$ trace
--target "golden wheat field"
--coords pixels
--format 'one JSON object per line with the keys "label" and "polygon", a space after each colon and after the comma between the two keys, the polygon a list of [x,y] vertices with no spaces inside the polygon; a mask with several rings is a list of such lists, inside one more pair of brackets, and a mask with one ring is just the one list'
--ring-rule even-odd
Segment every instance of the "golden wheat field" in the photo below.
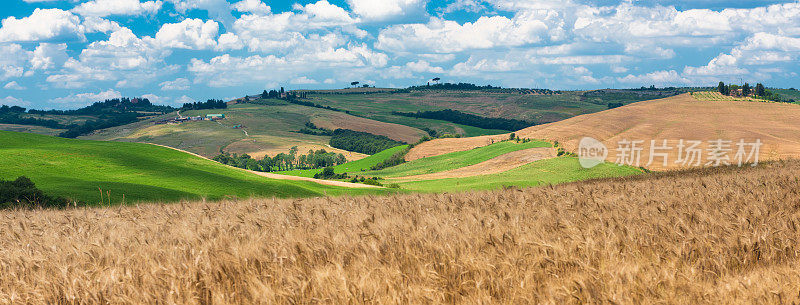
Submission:
{"label": "golden wheat field", "polygon": [[709,169],[543,187],[457,194],[402,195],[390,197],[348,197],[284,200],[251,200],[83,209],[0,212],[0,303],[77,304],[221,304],[244,303],[279,304],[455,304],[653,304],[798,304],[800,294],[800,162],[787,160],[744,169],[731,168]]}

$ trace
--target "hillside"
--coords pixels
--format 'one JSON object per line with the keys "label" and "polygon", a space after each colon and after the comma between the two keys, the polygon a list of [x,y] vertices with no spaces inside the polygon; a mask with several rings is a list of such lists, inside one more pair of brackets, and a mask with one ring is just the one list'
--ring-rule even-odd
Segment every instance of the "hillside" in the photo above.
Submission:
{"label": "hillside", "polygon": [[[383,184],[406,191],[429,192],[488,190],[509,187],[527,187],[570,182],[599,178],[618,177],[643,174],[642,170],[634,167],[605,164],[589,169],[581,168],[577,158],[566,156],[557,157],[552,143],[540,141],[521,142],[503,141],[482,147],[414,160],[380,170],[370,170],[371,166],[389,158],[404,147],[396,147],[363,159],[333,167],[336,173],[346,173],[351,176],[370,177],[378,177]],[[283,171],[278,174],[305,177],[311,177],[322,170]]]}
{"label": "hillside", "polygon": [[[287,153],[291,147],[296,146],[300,152],[323,149],[343,154],[350,160],[356,160],[367,156],[329,147],[328,142],[330,137],[303,134],[296,132],[306,127],[308,121],[330,129],[343,128],[383,135],[389,135],[393,138],[404,142],[415,141],[428,133],[415,128],[361,118],[330,110],[291,104],[278,100],[268,100],[258,104],[250,103],[242,103],[231,105],[226,109],[197,110],[181,111],[182,116],[203,116],[214,113],[226,114],[225,120],[216,122],[206,121],[187,122],[180,124],[153,125],[152,121],[112,128],[100,131],[83,139],[156,143],[189,151],[209,157],[219,154],[220,149],[230,153],[246,153],[257,158],[280,153]],[[244,129],[233,129],[237,125],[243,125]]]}
{"label": "hillside", "polygon": [[73,299],[88,303],[273,304],[335,303],[340,304],[488,303],[505,304],[790,304],[800,302],[800,245],[800,215],[797,204],[800,193],[800,163],[795,161],[742,169],[725,168],[586,182],[541,188],[514,189],[458,194],[403,195],[387,197],[345,197],[285,200],[267,199],[111,208],[32,211],[0,211],[0,232],[14,232],[0,235],[0,270],[13,276],[0,277],[0,302],[56,303]]}
{"label": "hillside", "polygon": [[[588,114],[549,124],[531,127],[515,132],[519,137],[557,141],[568,151],[576,151],[582,137],[592,137],[604,143],[609,151],[607,161],[616,162],[618,142],[624,139],[645,141],[641,157],[643,167],[649,160],[650,140],[655,140],[660,147],[662,140],[668,140],[667,146],[671,148],[667,166],[663,166],[661,158],[654,158],[654,163],[647,167],[654,169],[674,169],[685,165],[676,163],[678,140],[700,140],[704,142],[700,147],[705,161],[709,142],[719,139],[735,141],[730,154],[732,163],[737,148],[735,143],[742,139],[752,143],[758,138],[764,143],[760,150],[760,161],[800,157],[800,106],[794,104],[734,101],[699,101],[687,94],[679,96],[637,103],[592,114]],[[461,139],[442,139],[424,143],[410,152],[409,158],[414,159],[483,146],[507,136],[500,135]]]}
{"label": "hillside", "polygon": [[201,199],[218,200],[225,198],[274,197],[308,197],[328,195],[386,192],[382,190],[365,190],[328,186],[306,181],[292,181],[269,179],[173,149],[151,145],[132,143],[73,140],[32,134],[0,131],[0,179],[14,179],[23,175],[32,179],[40,189],[51,195],[64,197],[90,204],[107,203],[128,203],[160,201],[164,202]]}

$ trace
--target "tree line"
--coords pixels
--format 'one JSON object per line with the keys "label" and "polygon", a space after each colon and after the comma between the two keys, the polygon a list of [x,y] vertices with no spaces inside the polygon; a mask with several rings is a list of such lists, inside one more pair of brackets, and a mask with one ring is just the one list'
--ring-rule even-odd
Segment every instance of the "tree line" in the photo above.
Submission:
{"label": "tree line", "polygon": [[456,110],[446,109],[447,110],[432,111],[402,112],[393,111],[392,114],[402,116],[416,118],[421,118],[441,120],[469,126],[477,127],[487,129],[495,129],[511,131],[520,130],[535,125],[535,123],[515,119],[495,118],[484,117],[476,115],[464,113]]}
{"label": "tree line", "polygon": [[330,145],[333,147],[349,151],[359,152],[365,154],[372,155],[384,150],[401,145],[405,144],[405,143],[393,140],[385,136],[345,129],[335,129],[330,140]]}
{"label": "tree line", "polygon": [[325,149],[315,150],[309,150],[307,154],[302,155],[298,155],[298,148],[295,146],[290,149],[289,153],[279,153],[273,157],[265,156],[260,160],[252,158],[249,154],[235,154],[223,153],[214,157],[212,160],[225,164],[236,167],[255,171],[268,172],[304,169],[315,169],[338,165],[348,162],[342,153],[327,152]]}
{"label": "tree line", "polygon": [[717,87],[717,91],[722,94],[728,96],[739,96],[746,97],[751,96],[767,100],[778,102],[784,102],[793,103],[796,101],[789,99],[785,99],[781,96],[765,88],[765,86],[761,83],[757,83],[755,87],[751,87],[748,82],[741,86],[733,84],[726,85],[724,82],[720,81]]}
{"label": "tree line", "polygon": [[[136,122],[142,117],[149,116],[155,113],[163,114],[176,110],[171,106],[154,105],[146,98],[116,98],[94,103],[82,108],[71,110],[46,110],[26,109],[18,106],[8,107],[0,107],[0,122],[11,124],[33,125],[56,129],[67,129],[58,135],[67,138],[73,138],[90,133],[96,130],[119,126]],[[63,116],[86,115],[96,117],[81,123],[63,124],[57,120],[49,119],[42,119],[25,116],[25,114],[36,115],[48,115]]]}
{"label": "tree line", "polygon": [[216,109],[227,109],[227,103],[222,100],[218,100],[210,99],[205,102],[184,103],[181,109],[184,110],[195,110]]}

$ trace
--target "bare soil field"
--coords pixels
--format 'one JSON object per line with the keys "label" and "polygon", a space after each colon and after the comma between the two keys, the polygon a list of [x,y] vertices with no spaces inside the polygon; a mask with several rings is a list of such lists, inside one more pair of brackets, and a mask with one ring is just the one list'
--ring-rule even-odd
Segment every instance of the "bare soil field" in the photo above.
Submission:
{"label": "bare soil field", "polygon": [[419,129],[403,125],[378,121],[354,116],[343,113],[326,113],[326,115],[314,117],[311,121],[318,127],[334,130],[339,128],[365,132],[373,134],[386,136],[394,140],[401,141],[407,143],[414,143],[427,134],[426,132]]}
{"label": "bare soil field", "polygon": [[501,155],[497,157],[477,164],[456,169],[442,172],[420,175],[401,177],[392,179],[407,181],[430,180],[436,179],[459,178],[477,176],[504,172],[535,161],[556,157],[556,151],[552,148],[539,147],[521,150]]}
{"label": "bare soil field", "polygon": [[[576,152],[580,140],[584,137],[592,137],[605,144],[609,152],[607,160],[614,163],[617,159],[617,149],[621,140],[642,140],[641,165],[656,170],[681,168],[690,166],[673,162],[678,160],[678,144],[680,139],[701,141],[702,159],[701,166],[707,162],[708,143],[719,139],[733,141],[729,156],[732,162],[737,149],[736,142],[742,139],[749,143],[759,139],[764,144],[760,149],[760,161],[800,157],[800,105],[738,101],[699,101],[688,94],[678,96],[637,103],[596,113],[583,115],[553,123],[531,127],[517,132],[519,137],[557,141],[568,151]],[[410,158],[426,157],[483,146],[491,137],[435,140],[415,147],[409,154]],[[663,140],[667,140],[667,146],[673,149],[668,152],[668,164],[663,166],[663,158],[657,156],[649,166],[650,140],[655,140],[657,146],[661,146]]]}
{"label": "bare soil field", "polygon": [[788,304],[800,302],[800,162],[764,164],[755,168],[716,168],[525,189],[510,189],[475,193],[323,198],[295,200],[252,200],[61,210],[5,210],[0,212],[0,303],[81,304],[121,303],[152,304],[319,304],[404,304],[415,303],[438,304],[654,304]]}

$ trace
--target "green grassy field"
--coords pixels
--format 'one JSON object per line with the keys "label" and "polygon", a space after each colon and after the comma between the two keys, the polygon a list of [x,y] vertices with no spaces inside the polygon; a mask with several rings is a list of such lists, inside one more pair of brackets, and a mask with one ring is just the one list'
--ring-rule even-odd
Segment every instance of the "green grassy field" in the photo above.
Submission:
{"label": "green grassy field", "polygon": [[214,162],[171,149],[146,144],[76,140],[23,133],[0,131],[0,179],[14,179],[23,175],[32,179],[40,189],[51,195],[61,196],[91,204],[100,204],[100,191],[104,194],[104,201],[115,203],[126,202],[167,202],[185,199],[202,199],[216,200],[228,197],[306,197],[347,194],[384,193],[388,190],[346,189],[302,181],[291,181],[268,179]]}
{"label": "green grassy field", "polygon": [[540,147],[552,147],[551,143],[539,141],[533,141],[525,143],[518,143],[510,141],[505,141],[486,146],[464,151],[450,153],[442,155],[419,159],[392,167],[377,171],[367,171],[362,174],[366,176],[372,176],[388,178],[395,177],[400,177],[433,173],[447,171],[480,163],[510,152],[531,148]]}
{"label": "green grassy field", "polygon": [[[378,153],[362,159],[335,166],[334,167],[335,173],[357,173],[363,170],[368,170],[373,166],[389,158],[396,153],[408,147],[408,145],[403,145],[385,150]],[[276,172],[279,174],[304,177],[312,177],[316,174],[322,171],[322,169],[310,169],[308,170],[297,170]]]}
{"label": "green grassy field", "polygon": [[512,186],[519,187],[529,187],[578,181],[599,178],[631,176],[643,173],[641,169],[608,163],[604,163],[591,169],[586,169],[580,166],[577,157],[560,157],[551,159],[536,161],[509,171],[495,174],[458,178],[404,182],[397,183],[402,189],[423,192],[461,191],[476,190],[486,190]]}

